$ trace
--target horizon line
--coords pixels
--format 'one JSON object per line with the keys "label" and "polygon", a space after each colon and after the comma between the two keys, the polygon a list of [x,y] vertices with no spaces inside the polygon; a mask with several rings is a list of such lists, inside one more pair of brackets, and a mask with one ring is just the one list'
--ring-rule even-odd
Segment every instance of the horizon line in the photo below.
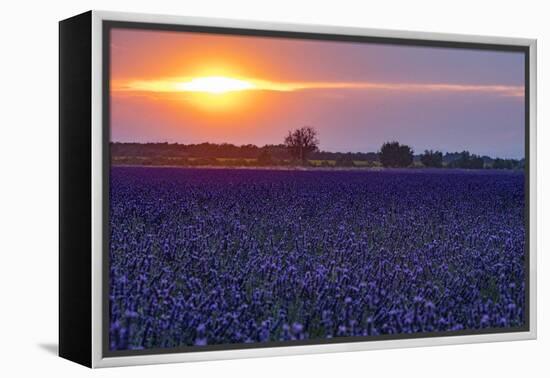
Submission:
{"label": "horizon line", "polygon": [[[187,146],[192,145],[208,144],[221,146],[224,145],[228,145],[240,148],[248,146],[252,146],[260,149],[271,146],[284,146],[284,143],[274,144],[264,144],[262,147],[252,143],[238,144],[227,142],[218,143],[210,142],[189,143],[162,141],[164,142],[153,142],[149,141],[145,142],[139,142],[117,141],[109,140],[110,144],[116,143],[125,144],[167,144]],[[443,155],[450,154],[459,154],[463,152],[468,152],[473,155],[476,155],[480,157],[487,157],[491,159],[501,159],[524,160],[526,156],[516,157],[509,157],[495,156],[485,153],[477,153],[467,150],[458,150],[450,151],[440,150],[436,148],[424,149],[419,152],[418,153],[414,147],[409,146],[413,151],[413,156],[418,156],[423,155],[425,151],[441,152]],[[379,154],[380,150],[374,151],[338,151],[324,150],[318,149],[318,153],[363,154]],[[394,140],[391,140],[383,143],[394,142]],[[407,144],[400,143],[400,144],[407,145]]]}

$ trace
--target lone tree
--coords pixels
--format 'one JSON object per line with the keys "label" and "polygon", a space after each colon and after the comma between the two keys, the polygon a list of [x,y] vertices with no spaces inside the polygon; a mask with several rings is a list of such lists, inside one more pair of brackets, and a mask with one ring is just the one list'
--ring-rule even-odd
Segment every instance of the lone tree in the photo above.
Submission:
{"label": "lone tree", "polygon": [[441,168],[443,165],[443,156],[442,152],[438,151],[429,150],[425,150],[424,154],[420,157],[421,162],[424,166],[428,167]]}
{"label": "lone tree", "polygon": [[401,145],[397,142],[387,142],[382,145],[380,152],[380,160],[381,164],[385,167],[407,167],[412,164],[413,160],[413,150],[409,146],[405,145]]}
{"label": "lone tree", "polygon": [[284,144],[293,158],[300,161],[303,166],[307,161],[307,157],[309,154],[318,150],[319,141],[316,130],[311,127],[302,127],[302,128],[290,131],[285,139]]}

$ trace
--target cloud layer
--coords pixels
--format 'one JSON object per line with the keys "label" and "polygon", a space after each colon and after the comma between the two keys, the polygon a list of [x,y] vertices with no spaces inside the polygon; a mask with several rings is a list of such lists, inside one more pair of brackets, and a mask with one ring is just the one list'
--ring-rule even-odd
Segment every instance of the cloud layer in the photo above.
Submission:
{"label": "cloud layer", "polygon": [[[341,89],[381,91],[412,92],[422,93],[429,92],[470,93],[476,93],[510,97],[518,97],[523,98],[525,90],[524,86],[512,85],[461,84],[449,83],[392,83],[360,81],[356,82],[339,82],[321,81],[299,82],[278,82],[260,79],[240,78],[226,78],[227,81],[234,81],[234,88],[227,91],[254,90],[285,92],[292,92],[304,90],[325,89]],[[113,91],[118,92],[124,91],[137,92],[171,93],[186,92],[207,92],[193,84],[198,78],[167,78],[169,79],[137,80],[130,80],[113,83]],[[212,76],[203,79],[214,79]]]}

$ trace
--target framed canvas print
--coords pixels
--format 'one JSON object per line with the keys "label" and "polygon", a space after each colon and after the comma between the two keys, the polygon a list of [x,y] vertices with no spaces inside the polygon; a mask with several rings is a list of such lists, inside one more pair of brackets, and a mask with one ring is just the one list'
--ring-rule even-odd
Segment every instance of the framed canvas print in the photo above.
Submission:
{"label": "framed canvas print", "polygon": [[536,40],[456,35],[90,11],[60,22],[60,260],[59,355],[89,367],[113,366],[527,339],[536,338],[536,152]]}

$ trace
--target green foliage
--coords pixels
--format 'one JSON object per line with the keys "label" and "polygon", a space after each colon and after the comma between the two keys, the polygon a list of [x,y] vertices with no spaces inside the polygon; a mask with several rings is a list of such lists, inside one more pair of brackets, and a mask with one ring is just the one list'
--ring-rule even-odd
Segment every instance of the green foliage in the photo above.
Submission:
{"label": "green foliage", "polygon": [[426,150],[423,155],[420,156],[420,160],[423,165],[427,167],[440,168],[443,166],[443,155],[441,151]]}
{"label": "green foliage", "polygon": [[505,159],[497,158],[493,161],[492,168],[495,169],[518,169],[522,168],[521,163],[519,160],[513,159]]}
{"label": "green foliage", "polygon": [[336,160],[335,165],[338,167],[354,167],[355,165],[355,163],[351,154],[343,154]]}
{"label": "green foliage", "polygon": [[262,149],[262,151],[258,157],[257,160],[258,164],[262,166],[270,166],[275,165],[275,163],[272,157],[272,156],[267,149]]}
{"label": "green foliage", "polygon": [[470,154],[467,150],[460,153],[458,158],[450,162],[448,165],[451,168],[474,169],[484,169],[484,162],[483,158],[474,154]]}
{"label": "green foliage", "polygon": [[114,165],[173,166],[219,166],[223,167],[262,166],[283,166],[342,167],[351,167],[364,168],[385,166],[396,167],[438,167],[472,169],[490,168],[495,169],[525,169],[525,159],[511,159],[495,158],[471,154],[467,151],[457,152],[447,152],[442,155],[440,151],[432,150],[426,150],[423,154],[412,156],[412,151],[409,146],[401,145],[397,142],[385,143],[380,152],[337,152],[319,151],[317,145],[319,141],[315,134],[315,150],[306,149],[303,160],[299,158],[299,152],[293,157],[289,146],[282,144],[259,147],[251,144],[238,146],[226,143],[217,144],[211,143],[192,144],[164,143],[111,143],[111,160]]}

